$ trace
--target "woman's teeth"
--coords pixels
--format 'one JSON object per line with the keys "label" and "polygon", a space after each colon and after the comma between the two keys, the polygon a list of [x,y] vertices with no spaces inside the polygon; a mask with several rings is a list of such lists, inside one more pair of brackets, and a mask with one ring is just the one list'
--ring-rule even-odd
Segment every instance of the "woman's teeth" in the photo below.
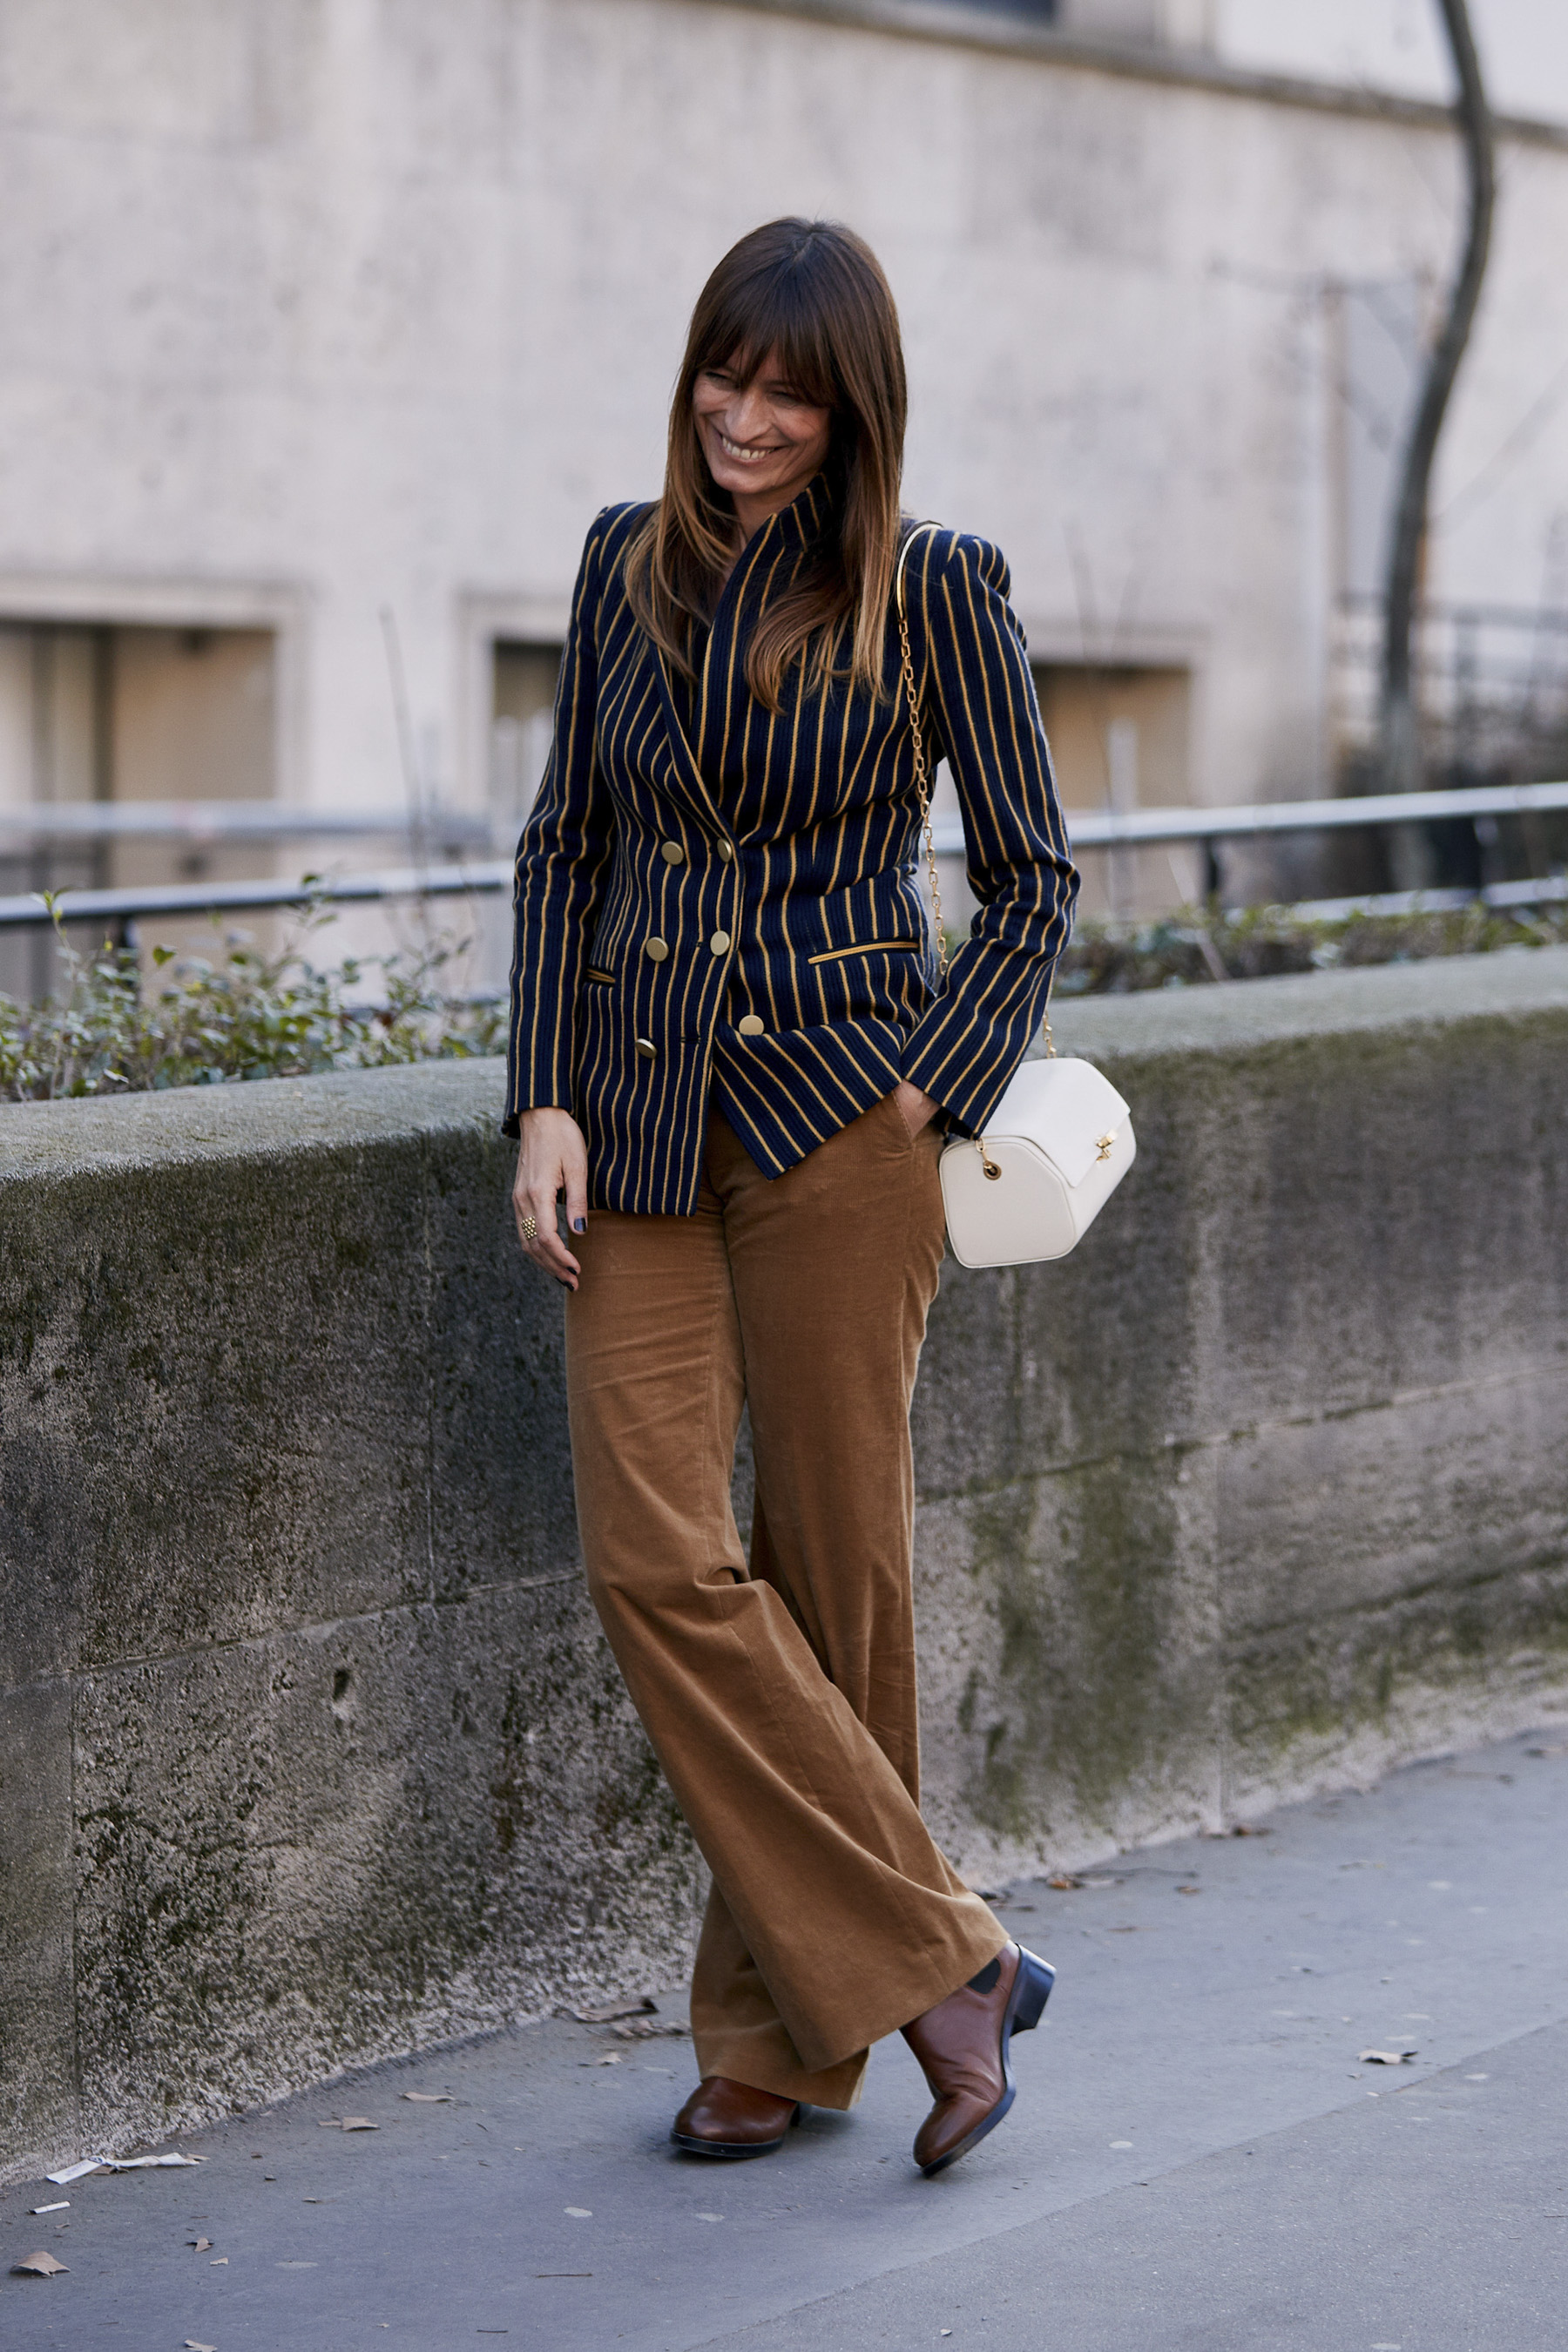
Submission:
{"label": "woman's teeth", "polygon": [[755,462],[773,454],[773,450],[763,447],[748,446],[735,443],[720,430],[718,434],[723,451],[732,458],[743,462]]}

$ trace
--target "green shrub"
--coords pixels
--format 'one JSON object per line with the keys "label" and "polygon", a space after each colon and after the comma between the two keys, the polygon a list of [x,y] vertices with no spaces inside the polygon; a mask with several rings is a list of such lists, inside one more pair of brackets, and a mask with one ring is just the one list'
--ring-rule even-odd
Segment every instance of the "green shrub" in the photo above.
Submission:
{"label": "green shrub", "polygon": [[1331,921],[1306,921],[1289,908],[1266,907],[1228,913],[1189,908],[1141,922],[1089,919],[1079,923],[1059,965],[1055,992],[1059,996],[1120,992],[1468,954],[1568,942],[1568,903],[1501,911],[1477,900],[1463,908],[1391,915],[1358,914]]}
{"label": "green shrub", "polygon": [[[346,960],[334,971],[316,970],[303,947],[335,918],[319,902],[309,909],[286,949],[268,958],[241,939],[218,937],[211,959],[154,947],[155,982],[143,982],[135,953],[108,945],[84,957],[65,938],[58,907],[52,903],[66,982],[58,997],[29,1007],[0,995],[0,1095],[14,1100],[47,1099],[308,1074],[499,1052],[504,1047],[504,1013],[496,1003],[466,1001],[446,991],[443,978],[466,944],[449,937],[381,959]],[[353,1001],[373,970],[380,975],[379,1003]]]}
{"label": "green shrub", "polygon": [[[68,944],[53,902],[66,983],[58,997],[31,1007],[0,995],[0,1097],[19,1101],[290,1076],[501,1052],[506,1038],[504,1008],[449,992],[445,978],[468,944],[449,935],[418,949],[318,970],[303,950],[335,918],[320,901],[302,917],[292,942],[271,958],[216,928],[211,959],[154,948],[155,982],[143,981],[136,954],[107,945],[85,957]],[[1115,993],[1568,941],[1568,905],[1505,912],[1476,903],[1461,909],[1310,922],[1277,907],[1224,915],[1193,908],[1141,923],[1089,919],[1080,924],[1058,971],[1058,996]],[[382,1002],[363,1002],[368,974],[374,971]]]}

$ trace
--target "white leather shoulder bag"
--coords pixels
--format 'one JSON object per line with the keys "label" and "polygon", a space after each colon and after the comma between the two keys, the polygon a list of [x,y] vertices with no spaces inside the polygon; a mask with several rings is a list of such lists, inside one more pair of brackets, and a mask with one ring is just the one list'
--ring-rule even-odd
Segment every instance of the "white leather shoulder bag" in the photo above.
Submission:
{"label": "white leather shoulder bag", "polygon": [[[1047,989],[1046,1057],[1021,1064],[981,1137],[948,1143],[939,1163],[950,1246],[961,1264],[970,1267],[1012,1265],[1061,1257],[1073,1248],[1134,1161],[1135,1145],[1129,1107],[1099,1070],[1083,1059],[1058,1057],[1050,1032]],[[948,961],[941,918],[941,897],[931,818],[931,792],[906,609],[903,569],[913,539],[938,527],[926,523],[906,536],[895,575],[903,688],[911,724],[916,781],[930,876],[940,971],[945,982]]]}

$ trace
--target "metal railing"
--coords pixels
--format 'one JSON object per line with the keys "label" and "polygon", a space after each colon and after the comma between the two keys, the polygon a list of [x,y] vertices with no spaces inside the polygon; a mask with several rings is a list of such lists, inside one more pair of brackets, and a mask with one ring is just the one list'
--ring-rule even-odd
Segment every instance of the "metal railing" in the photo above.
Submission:
{"label": "metal railing", "polygon": [[15,854],[9,843],[99,843],[121,839],[174,839],[195,846],[299,839],[405,836],[433,844],[489,848],[492,826],[483,814],[436,807],[412,814],[405,808],[321,809],[286,803],[234,800],[190,802],[88,802],[0,805],[0,855]]}
{"label": "metal railing", "polygon": [[[1225,807],[1152,808],[1124,813],[1068,811],[1069,832],[1074,849],[1116,849],[1185,842],[1206,845],[1289,833],[1568,811],[1568,782],[1344,799],[1286,802]],[[425,866],[312,880],[202,882],[62,891],[57,896],[62,919],[73,924],[101,921],[118,928],[122,938],[140,918],[287,908],[319,902],[342,904],[495,893],[511,888],[514,864],[510,859]],[[1561,880],[1495,884],[1478,893],[1438,891],[1313,904],[1341,911],[1362,906],[1392,912],[1407,904],[1459,905],[1477,896],[1496,905],[1527,904],[1564,895]],[[54,920],[39,895],[31,893],[0,898],[0,929],[36,927]],[[932,829],[939,855],[963,853],[962,824],[939,820]]]}
{"label": "metal railing", "polygon": [[[1074,848],[1110,848],[1245,838],[1299,831],[1328,830],[1568,810],[1568,782],[1215,807],[1144,808],[1128,812],[1067,810],[1068,831]],[[933,827],[938,853],[959,853],[964,848],[961,824],[950,819]]]}
{"label": "metal railing", "polygon": [[[100,921],[121,929],[147,915],[183,916],[299,908],[314,903],[354,903],[492,893],[510,888],[514,870],[512,859],[475,864],[403,868],[336,877],[151,885],[115,889],[72,889],[52,894],[62,921],[71,924]],[[55,918],[39,893],[0,897],[0,929],[34,927],[52,923]]]}

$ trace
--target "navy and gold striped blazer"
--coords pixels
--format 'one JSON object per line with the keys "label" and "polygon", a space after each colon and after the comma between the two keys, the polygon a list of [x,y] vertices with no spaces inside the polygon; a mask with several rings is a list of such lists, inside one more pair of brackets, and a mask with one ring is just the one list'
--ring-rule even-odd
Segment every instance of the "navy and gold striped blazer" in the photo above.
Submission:
{"label": "navy and gold striped blazer", "polygon": [[790,672],[777,715],[751,696],[742,672],[746,645],[763,604],[786,588],[816,534],[837,526],[828,480],[822,476],[749,541],[719,601],[695,685],[674,674],[632,615],[620,562],[645,506],[606,509],[590,530],[574,595],[548,770],[518,846],[506,1129],[530,1108],[569,1108],[586,1134],[591,1205],[632,1213],[691,1213],[699,1198],[709,1104],[721,1111],[764,1173],[781,1173],[907,1078],[936,1100],[956,1131],[982,1129],[1038,1027],[1053,961],[1066,942],[1077,888],[1022,635],[1007,604],[1008,567],[994,546],[953,532],[925,532],[910,551],[906,591],[929,758],[947,757],[963,806],[969,875],[980,911],[940,993],[917,874],[920,842],[910,723],[900,689],[897,624],[889,614],[882,698],[838,683],[820,691]]}

